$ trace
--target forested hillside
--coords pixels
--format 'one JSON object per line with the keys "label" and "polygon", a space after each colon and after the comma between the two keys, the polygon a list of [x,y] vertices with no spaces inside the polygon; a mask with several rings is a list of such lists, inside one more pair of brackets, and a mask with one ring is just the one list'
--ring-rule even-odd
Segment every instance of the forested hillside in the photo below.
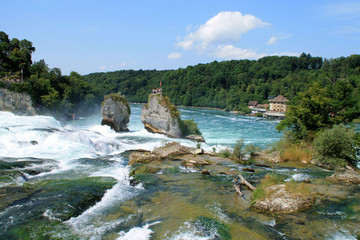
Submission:
{"label": "forested hillside", "polygon": [[330,85],[340,80],[350,82],[354,89],[358,89],[360,82],[360,55],[353,55],[349,57],[342,57],[329,60],[303,53],[300,57],[276,56],[265,57],[258,60],[236,60],[220,62],[216,61],[208,64],[199,64],[195,66],[189,66],[184,69],[161,71],[152,70],[147,72],[142,70],[136,71],[132,70],[103,73],[95,73],[84,76],[84,79],[97,86],[105,94],[112,92],[120,92],[126,95],[131,102],[146,102],[148,94],[154,88],[158,88],[161,80],[164,93],[170,97],[172,102],[178,105],[226,108],[228,110],[244,110],[249,100],[254,100],[264,103],[270,98],[281,94],[292,100],[298,92],[304,92],[309,83],[317,81],[323,86]]}
{"label": "forested hillside", "polygon": [[[31,58],[35,48],[29,40],[10,39],[6,32],[0,32],[0,87],[6,87],[19,92],[28,92],[32,97],[35,106],[43,112],[48,111],[70,117],[75,113],[81,115],[88,114],[93,108],[93,104],[100,104],[103,100],[104,95],[114,92],[121,92],[132,102],[146,102],[149,94],[154,88],[158,88],[161,81],[163,90],[175,105],[213,107],[244,111],[248,110],[247,104],[250,100],[265,103],[271,98],[281,94],[292,100],[301,93],[305,91],[316,82],[319,89],[326,88],[327,95],[333,96],[341,92],[344,96],[337,96],[339,104],[349,104],[345,97],[352,99],[352,103],[357,109],[360,101],[360,55],[354,55],[329,60],[303,53],[300,57],[278,56],[265,57],[258,60],[237,60],[200,64],[183,69],[158,71],[159,70],[127,70],[103,73],[94,73],[83,76],[73,71],[69,76],[62,75],[59,68],[50,69],[43,59],[33,63]],[[357,111],[350,111],[352,114]]]}

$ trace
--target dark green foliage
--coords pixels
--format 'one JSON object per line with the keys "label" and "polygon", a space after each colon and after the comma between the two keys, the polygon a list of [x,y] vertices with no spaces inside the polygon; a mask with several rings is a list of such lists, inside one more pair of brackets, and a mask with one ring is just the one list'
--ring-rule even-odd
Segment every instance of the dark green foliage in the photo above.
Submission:
{"label": "dark green foliage", "polygon": [[196,135],[200,135],[201,136],[202,134],[199,129],[196,122],[192,119],[188,119],[190,120],[180,120],[179,125],[181,129],[184,136],[192,135],[192,134]]}
{"label": "dark green foliage", "polygon": [[224,108],[228,110],[235,110],[244,112],[248,111],[247,106],[248,101],[255,100],[261,103],[267,103],[268,97],[281,94],[291,98],[295,96],[298,91],[303,91],[312,75],[312,71],[318,71],[322,65],[322,58],[305,55],[305,57],[279,57],[275,56],[262,58],[257,61],[241,60],[236,60],[220,62],[216,61],[208,64],[201,64],[194,66],[190,66],[184,69],[161,71],[135,71],[131,70],[127,71],[120,71],[105,73],[95,73],[84,76],[86,80],[97,85],[105,94],[120,90],[126,95],[129,101],[138,102],[147,102],[146,95],[159,86],[159,81],[163,82],[163,92],[171,98],[172,102],[176,105],[213,107]]}
{"label": "dark green foliage", "polygon": [[360,109],[359,104],[355,99],[359,97],[349,82],[342,80],[340,80],[333,84],[322,86],[320,82],[316,82],[310,85],[304,92],[300,92],[295,99],[291,102],[287,112],[286,117],[277,127],[278,130],[290,129],[290,136],[296,139],[312,139],[317,132],[325,128],[331,128],[334,124],[345,123],[349,123],[360,115]]}
{"label": "dark green foliage", "polygon": [[348,164],[354,166],[356,165],[357,161],[356,157],[355,140],[355,134],[353,129],[350,129],[341,124],[339,125],[335,125],[332,129],[327,129],[318,134],[314,141],[314,147],[318,154],[318,159],[319,163],[327,167],[332,169],[338,166],[343,167]]}

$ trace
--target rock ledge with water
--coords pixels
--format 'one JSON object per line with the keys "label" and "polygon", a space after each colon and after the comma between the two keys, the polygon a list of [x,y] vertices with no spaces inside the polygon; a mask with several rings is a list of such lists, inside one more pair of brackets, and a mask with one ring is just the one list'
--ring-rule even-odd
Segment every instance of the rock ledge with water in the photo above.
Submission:
{"label": "rock ledge with water", "polygon": [[117,132],[129,131],[127,127],[128,121],[129,123],[130,113],[130,107],[128,102],[124,95],[117,94],[113,93],[111,94],[106,96],[101,108],[102,120],[101,125],[107,125],[109,126]]}
{"label": "rock ledge with water", "polygon": [[353,169],[347,169],[346,171],[342,172],[337,172],[332,175],[333,176],[328,177],[328,181],[329,180],[333,182],[343,182],[347,183],[360,184],[360,176],[359,172]]}
{"label": "rock ledge with water", "polygon": [[312,206],[315,201],[315,197],[311,195],[304,196],[298,193],[293,193],[286,190],[286,184],[278,184],[269,187],[265,189],[265,192],[270,193],[270,197],[268,197],[263,200],[255,202],[252,206],[255,210],[266,213],[288,213],[306,210],[307,209]]}
{"label": "rock ledge with water", "polygon": [[[200,131],[196,134],[188,131],[189,129],[186,121],[181,120],[180,113],[175,105],[173,105],[168,97],[160,93],[150,94],[147,104],[143,107],[141,115],[141,120],[148,131],[154,133],[158,133],[166,135],[173,138],[187,138],[192,140],[204,142],[204,138],[202,137]],[[196,126],[197,129],[197,125],[194,123]]]}

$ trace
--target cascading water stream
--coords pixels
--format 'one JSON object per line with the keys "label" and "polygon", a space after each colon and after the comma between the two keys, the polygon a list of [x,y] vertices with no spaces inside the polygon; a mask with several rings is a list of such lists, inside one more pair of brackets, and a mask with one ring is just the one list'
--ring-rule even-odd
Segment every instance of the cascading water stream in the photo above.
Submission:
{"label": "cascading water stream", "polygon": [[[149,150],[175,140],[186,146],[196,147],[196,143],[182,139],[172,139],[162,135],[149,133],[144,128],[140,120],[141,109],[142,105],[132,104],[132,113],[129,126],[130,132],[116,133],[106,126],[100,126],[101,115],[82,118],[62,124],[53,118],[46,116],[19,116],[6,112],[0,112],[0,190],[7,196],[0,205],[0,238],[21,239],[29,232],[34,236],[70,239],[118,239],[215,239],[225,230],[224,222],[246,237],[250,230],[264,236],[281,239],[281,235],[275,227],[274,219],[244,210],[235,197],[232,204],[227,204],[234,196],[225,194],[221,189],[223,183],[215,177],[211,183],[206,182],[197,172],[179,169],[188,174],[159,175],[162,185],[151,190],[129,185],[128,151],[140,149]],[[246,144],[254,144],[263,148],[279,139],[282,135],[274,129],[279,122],[260,118],[239,116],[218,110],[208,109],[180,108],[183,119],[195,119],[207,143],[201,143],[201,147],[208,151],[234,147],[235,141],[243,138]],[[301,181],[305,179],[329,175],[326,171],[278,167],[260,169],[264,172],[278,172],[286,176],[288,181]],[[344,230],[334,228],[328,238],[335,236],[347,236],[350,240],[352,235]],[[201,213],[204,217],[194,219],[187,215],[191,213]],[[241,170],[244,166],[234,164],[233,168]],[[351,202],[352,206],[357,203],[358,195]],[[346,210],[333,212],[344,212],[343,216],[350,216]],[[240,217],[233,212],[244,211]],[[323,212],[315,214],[323,216]],[[213,190],[220,188],[220,192]]]}

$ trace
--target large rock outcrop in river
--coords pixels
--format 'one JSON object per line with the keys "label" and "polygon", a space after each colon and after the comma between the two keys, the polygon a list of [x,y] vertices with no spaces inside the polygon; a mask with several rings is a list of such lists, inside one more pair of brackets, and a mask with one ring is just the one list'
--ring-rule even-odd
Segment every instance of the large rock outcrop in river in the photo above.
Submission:
{"label": "large rock outcrop in river", "polygon": [[205,142],[200,132],[197,127],[197,124],[190,120],[183,121],[180,117],[180,113],[176,107],[172,104],[167,96],[158,93],[156,94],[150,94],[147,104],[143,107],[141,115],[141,120],[144,124],[146,129],[151,132],[164,134],[170,137],[177,138],[186,138],[198,141]]}
{"label": "large rock outcrop in river", "polygon": [[21,115],[34,115],[36,114],[36,110],[34,109],[32,105],[32,101],[30,95],[26,93],[21,93],[10,91],[6,89],[2,88],[0,88],[0,110],[3,111],[10,111],[16,114]]}
{"label": "large rock outcrop in river", "polygon": [[101,124],[103,125],[107,125],[109,126],[117,132],[124,131],[129,131],[127,127],[128,121],[129,123],[130,111],[130,107],[127,100],[123,95],[113,93],[111,94],[106,96],[104,101],[102,104],[101,113],[103,118]]}

